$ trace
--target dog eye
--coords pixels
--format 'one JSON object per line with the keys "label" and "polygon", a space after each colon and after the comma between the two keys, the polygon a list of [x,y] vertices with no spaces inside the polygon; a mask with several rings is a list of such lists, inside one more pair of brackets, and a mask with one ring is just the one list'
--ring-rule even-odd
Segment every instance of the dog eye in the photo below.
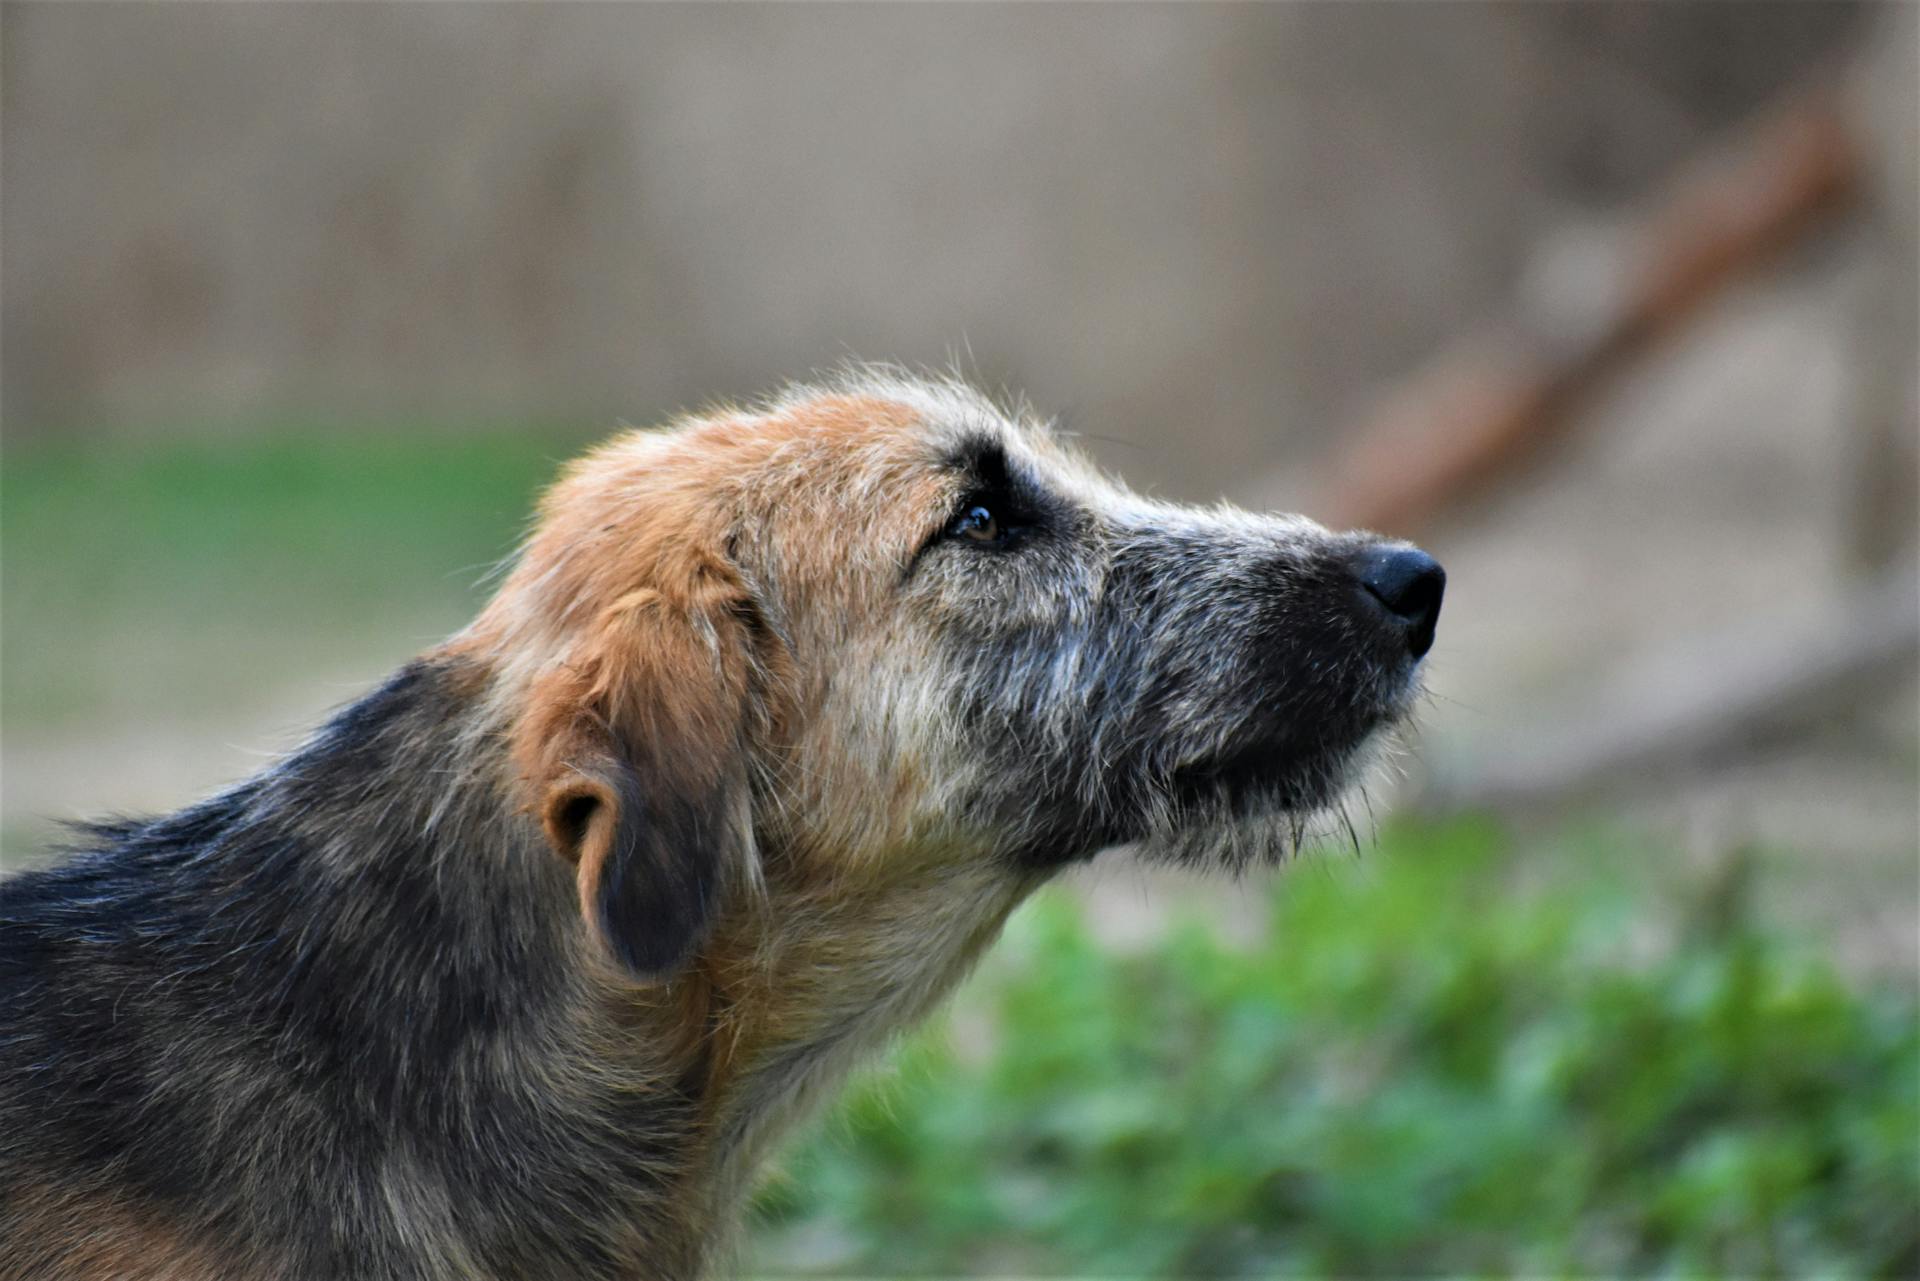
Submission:
{"label": "dog eye", "polygon": [[984,504],[973,504],[964,510],[951,524],[948,531],[951,536],[966,538],[976,542],[991,543],[1000,541],[1004,536],[1001,523],[992,510]]}

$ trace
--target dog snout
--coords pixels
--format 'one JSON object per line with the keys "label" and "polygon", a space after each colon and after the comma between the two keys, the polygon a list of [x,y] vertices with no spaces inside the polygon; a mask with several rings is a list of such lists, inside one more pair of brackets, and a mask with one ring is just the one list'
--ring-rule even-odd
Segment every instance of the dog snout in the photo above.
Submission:
{"label": "dog snout", "polygon": [[1433,643],[1446,580],[1445,570],[1431,556],[1415,547],[1371,547],[1357,556],[1352,567],[1367,596],[1386,614],[1404,629],[1408,650],[1413,660],[1423,657]]}

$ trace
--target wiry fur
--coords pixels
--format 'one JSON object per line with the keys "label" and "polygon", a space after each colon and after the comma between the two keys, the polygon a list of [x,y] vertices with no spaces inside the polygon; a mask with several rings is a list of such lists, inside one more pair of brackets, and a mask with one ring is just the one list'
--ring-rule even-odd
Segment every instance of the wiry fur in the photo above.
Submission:
{"label": "wiry fur", "polygon": [[[1178,508],[1133,497],[1075,458],[1025,412],[1006,413],[964,385],[869,370],[609,443],[566,472],[497,596],[473,625],[337,716],[307,746],[231,791],[166,818],[88,828],[78,853],[0,885],[0,1276],[261,1278],[694,1277],[717,1257],[766,1146],[868,1048],[921,1015],[957,982],[1020,900],[1061,865],[1123,842],[1179,863],[1235,866],[1278,856],[1305,817],[1333,801],[1366,744],[1407,709],[1416,679],[1405,643],[1355,587],[1350,557],[1374,542],[1293,519]],[[992,546],[945,535],[957,508],[989,502],[1022,532]]]}

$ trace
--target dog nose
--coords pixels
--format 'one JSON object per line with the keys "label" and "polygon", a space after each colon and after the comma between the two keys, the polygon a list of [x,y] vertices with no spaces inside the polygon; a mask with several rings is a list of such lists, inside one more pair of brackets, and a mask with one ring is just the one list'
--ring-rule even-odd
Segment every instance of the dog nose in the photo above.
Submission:
{"label": "dog nose", "polygon": [[1362,554],[1354,565],[1358,578],[1369,594],[1406,627],[1408,648],[1413,658],[1421,658],[1432,646],[1446,580],[1445,571],[1432,557],[1416,548],[1375,548]]}

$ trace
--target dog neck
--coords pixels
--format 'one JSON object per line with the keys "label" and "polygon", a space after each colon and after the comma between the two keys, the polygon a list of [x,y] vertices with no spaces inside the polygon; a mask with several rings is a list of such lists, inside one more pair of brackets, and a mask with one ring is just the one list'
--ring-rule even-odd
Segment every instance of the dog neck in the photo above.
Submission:
{"label": "dog neck", "polygon": [[742,1199],[768,1149],[889,1037],[921,1020],[954,988],[998,935],[1008,915],[1044,878],[978,862],[958,865],[922,864],[917,870],[862,882],[844,877],[809,885],[804,877],[770,876],[767,893],[725,917],[686,981],[705,1002],[702,1195],[722,1218]]}

